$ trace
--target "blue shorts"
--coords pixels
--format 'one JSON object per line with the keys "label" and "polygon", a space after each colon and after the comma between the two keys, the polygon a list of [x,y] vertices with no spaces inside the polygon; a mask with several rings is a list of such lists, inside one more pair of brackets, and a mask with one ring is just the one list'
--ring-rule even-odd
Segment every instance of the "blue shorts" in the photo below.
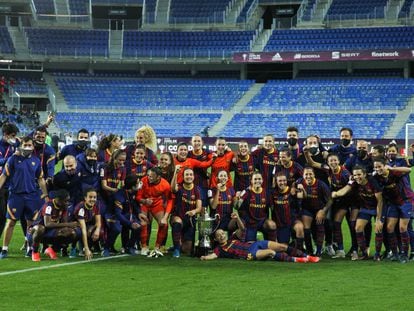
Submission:
{"label": "blue shorts", "polygon": [[359,213],[358,214],[357,219],[361,219],[369,221],[371,221],[371,218],[376,216],[376,210],[360,209]]}
{"label": "blue shorts", "polygon": [[246,241],[256,241],[257,239],[257,232],[259,231],[263,232],[263,228],[265,220],[265,219],[257,223],[256,226],[250,226],[252,227],[246,226]]}
{"label": "blue shorts", "polygon": [[391,204],[388,205],[388,209],[386,215],[386,217],[393,218],[397,218],[410,219],[412,216],[412,209],[413,207],[411,202],[407,201],[405,201],[403,205],[399,205]]}
{"label": "blue shorts", "polygon": [[290,240],[291,232],[291,227],[289,226],[285,227],[281,227],[276,229],[277,233],[277,240],[279,243],[288,244]]}
{"label": "blue shorts", "polygon": [[196,224],[195,217],[189,218],[191,217],[186,217],[183,219],[182,236],[182,240],[185,241],[194,241],[195,239],[195,224],[194,226],[195,222]]}
{"label": "blue shorts", "polygon": [[317,212],[319,212],[319,210],[314,210],[302,209],[302,215],[305,216],[311,217],[315,219],[316,217]]}
{"label": "blue shorts", "polygon": [[257,259],[256,256],[258,250],[267,249],[269,248],[269,241],[267,240],[260,240],[262,241],[257,241],[253,243],[252,244],[248,249],[249,253],[247,260],[255,260]]}
{"label": "blue shorts", "polygon": [[28,194],[16,194],[10,193],[7,204],[7,218],[9,219],[16,220],[20,219],[23,214],[26,220],[35,220],[38,214],[42,207],[44,200],[39,198],[41,193],[35,192]]}
{"label": "blue shorts", "polygon": [[44,236],[43,234],[42,241],[44,242],[51,243],[55,242],[57,235],[57,228],[53,228],[49,229],[45,229]]}

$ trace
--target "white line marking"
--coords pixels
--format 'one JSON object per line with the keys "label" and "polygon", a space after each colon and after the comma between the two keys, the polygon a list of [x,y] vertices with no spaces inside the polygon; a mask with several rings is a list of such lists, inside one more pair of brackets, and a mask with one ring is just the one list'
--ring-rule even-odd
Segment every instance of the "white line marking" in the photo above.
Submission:
{"label": "white line marking", "polygon": [[47,266],[37,267],[19,270],[4,272],[0,273],[0,276],[3,276],[15,274],[29,272],[48,269],[74,265],[89,263],[94,262],[106,260],[115,259],[130,256],[126,254],[122,254],[124,255],[120,255],[108,257],[104,257],[90,260],[90,261],[85,260],[81,261],[71,262],[53,265]]}

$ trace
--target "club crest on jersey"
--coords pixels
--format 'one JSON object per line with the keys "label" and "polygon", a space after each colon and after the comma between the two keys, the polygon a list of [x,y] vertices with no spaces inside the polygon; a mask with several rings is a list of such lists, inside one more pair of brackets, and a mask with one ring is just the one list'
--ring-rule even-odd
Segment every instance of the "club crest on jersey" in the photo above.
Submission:
{"label": "club crest on jersey", "polygon": [[31,162],[32,166],[35,166],[36,163],[35,162]]}
{"label": "club crest on jersey", "polygon": [[195,195],[191,195],[191,200],[194,200],[195,199]]}

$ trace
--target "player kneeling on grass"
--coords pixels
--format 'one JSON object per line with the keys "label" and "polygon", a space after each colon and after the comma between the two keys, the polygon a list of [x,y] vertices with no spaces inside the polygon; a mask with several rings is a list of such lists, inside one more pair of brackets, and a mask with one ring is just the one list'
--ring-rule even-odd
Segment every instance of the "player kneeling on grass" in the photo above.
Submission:
{"label": "player kneeling on grass", "polygon": [[[116,230],[121,232],[121,225],[126,235],[126,252],[132,255],[136,255],[137,253],[135,246],[139,241],[141,225],[145,225],[149,222],[146,214],[142,213],[137,202],[135,200],[135,194],[138,189],[140,181],[137,175],[128,175],[125,180],[125,184],[123,188],[118,191],[114,194],[115,215],[116,221],[114,225],[120,227]],[[109,249],[105,249],[103,255],[105,256],[109,255]]]}
{"label": "player kneeling on grass", "polygon": [[189,168],[184,169],[183,174],[183,182],[180,186],[177,182],[177,175],[180,170],[180,166],[177,166],[172,181],[172,190],[175,194],[175,203],[171,219],[172,232],[174,248],[173,257],[178,258],[180,257],[181,248],[186,253],[191,253],[193,247],[195,236],[195,215],[200,213],[202,209],[202,204],[200,188],[194,184],[194,173],[193,169]]}
{"label": "player kneeling on grass", "polygon": [[234,213],[231,217],[237,219],[238,228],[229,241],[225,230],[219,229],[214,233],[214,237],[218,245],[213,251],[213,253],[206,256],[201,256],[200,260],[211,260],[219,258],[241,259],[252,260],[263,260],[271,258],[277,261],[305,263],[308,262],[318,262],[320,257],[307,256],[306,254],[299,250],[277,242],[266,240],[258,241],[251,243],[243,241],[246,233],[245,226],[236,213]]}
{"label": "player kneeling on grass", "polygon": [[79,225],[78,222],[68,222],[68,209],[70,198],[69,194],[66,190],[62,189],[55,192],[55,198],[45,203],[42,208],[38,219],[34,222],[33,226],[28,229],[28,240],[29,242],[33,241],[32,261],[40,261],[39,247],[41,242],[47,245],[53,245],[53,247],[46,248],[45,253],[47,255],[52,259],[58,259],[54,249],[59,249],[61,245],[66,245],[77,240],[76,229]]}
{"label": "player kneeling on grass", "polygon": [[81,239],[83,246],[84,255],[86,260],[90,260],[93,256],[89,246],[103,239],[103,233],[101,213],[99,203],[97,200],[97,192],[94,188],[90,188],[85,190],[84,195],[84,201],[80,202],[75,208],[74,213],[74,219],[78,222],[80,227],[76,228],[77,236]]}

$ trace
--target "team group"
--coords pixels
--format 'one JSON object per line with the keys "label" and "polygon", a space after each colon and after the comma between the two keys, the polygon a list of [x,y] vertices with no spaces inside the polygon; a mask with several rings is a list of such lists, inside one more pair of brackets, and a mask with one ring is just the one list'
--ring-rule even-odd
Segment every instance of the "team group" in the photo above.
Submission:
{"label": "team group", "polygon": [[[77,141],[58,152],[45,143],[48,124],[54,120],[51,115],[45,125],[36,128],[31,135],[17,139],[18,129],[14,124],[3,124],[3,137],[0,143],[0,232],[4,232],[0,259],[8,258],[10,242],[18,219],[25,236],[26,255],[34,261],[41,261],[41,252],[55,260],[58,252],[71,257],[82,256],[90,260],[96,251],[107,257],[117,252],[114,245],[120,234],[122,252],[155,257],[162,256],[167,252],[166,243],[170,225],[173,245],[169,250],[176,259],[183,254],[193,254],[196,241],[196,217],[208,214],[215,218],[214,247],[210,254],[201,257],[202,261],[221,257],[254,260],[272,258],[277,261],[298,262],[318,262],[324,252],[333,258],[344,258],[348,255],[354,260],[369,260],[372,227],[375,233],[374,261],[389,260],[405,263],[414,257],[414,234],[411,220],[414,195],[411,189],[409,175],[412,162],[398,156],[397,144],[392,143],[386,147],[379,145],[370,147],[365,140],[352,141],[353,131],[349,128],[340,129],[340,143],[326,151],[317,135],[305,137],[303,146],[299,144],[299,130],[290,126],[286,132],[286,145],[277,150],[273,135],[264,135],[262,144],[252,151],[247,142],[241,141],[237,150],[230,150],[224,138],[217,138],[215,153],[203,149],[203,141],[201,135],[194,135],[189,143],[182,142],[177,145],[177,155],[166,152],[156,157],[156,133],[147,124],[136,131],[134,144],[123,147],[120,135],[110,134],[100,141],[98,150],[89,147],[89,132],[83,128],[78,132]],[[342,225],[344,218],[348,224],[351,246],[348,252],[344,248]],[[155,247],[150,252],[149,245],[152,223],[155,219],[158,225]],[[55,175],[55,162],[63,159],[63,169]],[[258,231],[263,234],[264,240],[257,241]]]}

